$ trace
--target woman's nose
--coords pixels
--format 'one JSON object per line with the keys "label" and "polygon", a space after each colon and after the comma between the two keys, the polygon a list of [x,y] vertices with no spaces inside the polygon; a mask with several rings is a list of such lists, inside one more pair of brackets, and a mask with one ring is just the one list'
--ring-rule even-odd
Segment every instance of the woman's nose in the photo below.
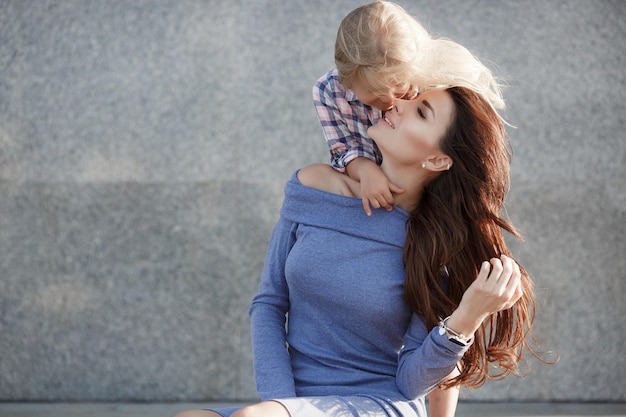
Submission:
{"label": "woman's nose", "polygon": [[396,110],[397,114],[401,115],[404,111],[407,101],[405,100],[399,99],[395,99],[394,102],[393,106]]}

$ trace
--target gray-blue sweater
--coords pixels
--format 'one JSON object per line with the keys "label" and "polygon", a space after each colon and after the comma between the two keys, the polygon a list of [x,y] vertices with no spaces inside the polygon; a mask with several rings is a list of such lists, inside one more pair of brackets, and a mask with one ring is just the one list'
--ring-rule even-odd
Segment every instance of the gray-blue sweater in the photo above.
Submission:
{"label": "gray-blue sweater", "polygon": [[450,373],[466,349],[451,342],[436,329],[428,332],[422,319],[411,312],[403,297],[404,270],[402,256],[406,232],[407,213],[396,207],[393,211],[375,210],[371,217],[365,215],[360,199],[341,196],[304,186],[298,181],[296,172],[287,184],[280,218],[275,227],[269,246],[258,292],[250,308],[255,376],[259,395],[263,400],[293,397],[335,395],[363,395],[394,399],[415,399],[425,395]]}

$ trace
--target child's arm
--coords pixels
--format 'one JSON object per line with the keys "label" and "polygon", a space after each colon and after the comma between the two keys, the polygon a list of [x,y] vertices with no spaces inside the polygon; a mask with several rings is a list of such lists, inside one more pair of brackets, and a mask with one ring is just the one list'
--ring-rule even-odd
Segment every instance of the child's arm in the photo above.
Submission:
{"label": "child's arm", "polygon": [[391,210],[394,203],[394,198],[392,193],[401,193],[405,191],[389,181],[387,177],[378,165],[371,160],[365,157],[358,157],[350,162],[346,168],[347,174],[353,179],[360,182],[361,190],[361,196],[365,213],[371,217],[371,212],[370,205],[376,209],[382,207],[387,210]]}
{"label": "child's arm", "polygon": [[330,153],[331,166],[341,172],[345,172],[347,165],[356,158],[363,156],[377,162],[377,157],[374,143],[367,135],[367,127],[363,123],[368,121],[366,115],[359,116],[352,107],[355,104],[346,97],[347,91],[340,83],[334,70],[323,76],[317,81],[312,90],[313,101],[317,115],[323,130]]}

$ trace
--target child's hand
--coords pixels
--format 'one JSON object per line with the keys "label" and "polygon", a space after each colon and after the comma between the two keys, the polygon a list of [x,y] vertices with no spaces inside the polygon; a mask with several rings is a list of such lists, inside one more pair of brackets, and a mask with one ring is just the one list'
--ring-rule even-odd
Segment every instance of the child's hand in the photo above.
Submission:
{"label": "child's hand", "polygon": [[371,217],[371,210],[370,206],[377,209],[382,207],[389,211],[393,209],[394,200],[393,193],[404,193],[403,189],[390,182],[387,177],[380,168],[380,167],[373,163],[362,166],[360,173],[361,194],[364,210],[367,215]]}
{"label": "child's hand", "polygon": [[350,162],[346,169],[349,176],[360,183],[363,206],[365,213],[371,217],[371,210],[370,205],[377,209],[383,207],[388,210],[391,210],[394,203],[393,193],[401,194],[405,191],[396,185],[391,183],[378,165],[366,157],[358,157]]}

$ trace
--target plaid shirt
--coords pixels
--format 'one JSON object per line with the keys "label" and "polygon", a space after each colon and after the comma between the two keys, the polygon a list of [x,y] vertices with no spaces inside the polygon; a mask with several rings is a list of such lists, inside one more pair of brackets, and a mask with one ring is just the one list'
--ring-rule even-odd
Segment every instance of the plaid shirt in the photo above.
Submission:
{"label": "plaid shirt", "polygon": [[383,115],[380,110],[361,103],[357,98],[353,91],[345,88],[338,79],[338,72],[335,68],[323,76],[317,81],[312,91],[314,105],[325,135],[330,152],[332,166],[339,171],[344,171],[349,162],[358,157],[365,156],[380,165],[382,157],[375,143],[367,134],[367,129],[374,124]]}

